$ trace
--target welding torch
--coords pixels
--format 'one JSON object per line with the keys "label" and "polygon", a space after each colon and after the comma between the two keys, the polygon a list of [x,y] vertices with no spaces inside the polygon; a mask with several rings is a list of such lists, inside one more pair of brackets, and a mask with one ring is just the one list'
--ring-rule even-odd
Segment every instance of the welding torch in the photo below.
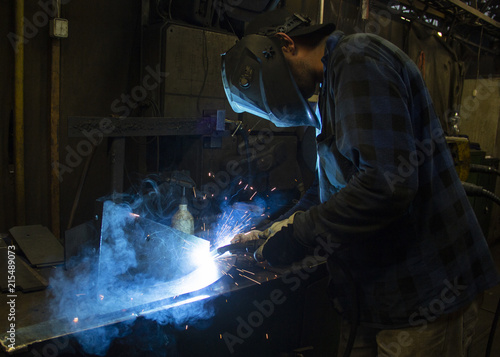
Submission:
{"label": "welding torch", "polygon": [[217,248],[217,254],[221,255],[229,251],[232,254],[240,254],[238,255],[247,254],[252,254],[257,261],[263,261],[263,258],[256,259],[261,256],[261,254],[256,257],[255,254],[264,243],[265,243],[266,239],[256,239],[254,240],[249,240],[249,241],[233,243],[228,245]]}
{"label": "welding torch", "polygon": [[251,231],[254,232],[258,232],[257,235],[258,239],[253,239],[235,243],[220,247],[216,250],[219,255],[229,252],[235,254],[245,254],[249,253],[253,254],[254,259],[258,262],[262,262],[265,260],[262,254],[263,246],[267,239],[273,235],[283,227],[293,223],[295,215],[302,211],[297,211],[288,218],[274,223],[268,228],[262,232],[258,231]]}

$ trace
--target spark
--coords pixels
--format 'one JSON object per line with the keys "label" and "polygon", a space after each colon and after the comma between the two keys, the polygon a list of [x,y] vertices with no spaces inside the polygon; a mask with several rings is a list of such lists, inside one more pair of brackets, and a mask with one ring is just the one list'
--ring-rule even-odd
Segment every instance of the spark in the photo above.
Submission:
{"label": "spark", "polygon": [[244,270],[246,269],[235,269],[241,272],[248,273],[252,275],[255,275],[255,273],[250,271]]}
{"label": "spark", "polygon": [[239,274],[240,276],[245,278],[260,285],[262,284],[256,280],[249,277],[245,275],[241,274]]}
{"label": "spark", "polygon": [[250,198],[251,201],[253,198],[257,193],[257,191],[255,192],[254,193]]}
{"label": "spark", "polygon": [[74,323],[77,323],[79,321],[78,317],[75,317],[73,320]]}
{"label": "spark", "polygon": [[188,329],[188,325],[186,325],[185,328],[186,331]]}
{"label": "spark", "polygon": [[220,339],[222,339],[222,334],[220,334]]}
{"label": "spark", "polygon": [[265,334],[267,340],[268,338],[269,340],[269,336],[268,333]]}
{"label": "spark", "polygon": [[238,214],[232,209],[228,212],[224,212],[219,222],[217,229],[217,234],[214,241],[214,246],[219,247],[230,243],[231,239],[237,234],[242,232],[250,226],[249,222],[252,218],[249,212],[245,211],[242,215]]}
{"label": "spark", "polygon": [[104,297],[103,295],[99,295],[101,301],[102,299],[103,301]]}
{"label": "spark", "polygon": [[272,191],[276,190],[276,187],[274,187],[270,190]]}
{"label": "spark", "polygon": [[131,216],[136,217],[140,217],[140,215],[139,214],[131,213],[130,214]]}

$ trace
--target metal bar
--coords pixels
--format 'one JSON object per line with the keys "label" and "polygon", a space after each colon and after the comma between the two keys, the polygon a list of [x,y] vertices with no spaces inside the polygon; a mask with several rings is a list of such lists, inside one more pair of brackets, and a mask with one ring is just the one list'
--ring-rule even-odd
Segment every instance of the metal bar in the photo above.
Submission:
{"label": "metal bar", "polygon": [[25,225],[25,213],[26,206],[25,199],[25,181],[24,138],[24,46],[24,0],[17,0],[15,3],[15,26],[18,39],[15,50],[14,97],[14,120],[15,146],[14,150],[15,166],[16,213],[16,221],[18,225]]}
{"label": "metal bar", "polygon": [[319,24],[323,24],[324,20],[324,13],[325,1],[323,0],[319,0],[319,12],[318,16],[319,18],[318,22]]}
{"label": "metal bar", "polygon": [[122,118],[100,117],[68,117],[68,137],[87,137],[91,142],[103,137],[125,137],[185,135],[210,135],[221,132],[217,130],[217,117],[195,118],[176,118],[154,117],[130,117]]}
{"label": "metal bar", "polygon": [[[427,5],[417,0],[410,3],[409,1],[405,0],[400,0],[399,2],[407,6],[411,6],[418,10],[423,10]],[[438,10],[431,8],[429,8],[425,11],[430,14],[440,18],[444,20],[445,16],[442,12],[436,11]]]}
{"label": "metal bar", "polygon": [[473,15],[486,22],[494,26],[495,27],[500,28],[500,22],[498,22],[482,13],[478,10],[466,4],[459,0],[446,0],[449,2],[459,7]]}
{"label": "metal bar", "polygon": [[[51,41],[50,85],[50,109],[49,113],[50,133],[50,162],[55,163],[59,162],[59,143],[58,136],[60,120],[60,76],[61,54],[60,39],[54,38]],[[50,179],[51,213],[51,229],[54,235],[61,240],[60,233],[60,181],[56,170],[51,170]],[[54,0],[58,14],[60,10],[60,5],[58,0]]]}

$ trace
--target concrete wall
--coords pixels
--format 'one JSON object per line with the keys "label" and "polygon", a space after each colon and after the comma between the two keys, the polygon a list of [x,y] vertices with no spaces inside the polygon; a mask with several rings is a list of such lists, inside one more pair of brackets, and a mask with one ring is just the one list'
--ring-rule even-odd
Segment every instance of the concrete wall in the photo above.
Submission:
{"label": "concrete wall", "polygon": [[[467,135],[471,142],[478,143],[487,156],[495,158],[500,158],[500,78],[486,77],[481,76],[477,79],[469,79],[465,80],[460,113],[461,118],[460,129],[460,134]],[[492,243],[500,238],[500,207],[497,205],[493,205],[492,216],[489,232],[488,241]],[[500,178],[496,179],[496,195],[500,197]],[[478,91],[474,97],[474,90]]]}

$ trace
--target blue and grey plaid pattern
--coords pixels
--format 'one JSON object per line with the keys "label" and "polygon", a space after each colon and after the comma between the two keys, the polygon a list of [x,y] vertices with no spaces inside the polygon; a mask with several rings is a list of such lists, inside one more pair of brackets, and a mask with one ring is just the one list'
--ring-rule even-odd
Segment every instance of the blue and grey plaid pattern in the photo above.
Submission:
{"label": "blue and grey plaid pattern", "polygon": [[[361,322],[380,327],[396,327],[421,324],[432,321],[438,315],[451,312],[468,303],[480,292],[497,284],[499,279],[485,239],[457,175],[438,119],[433,109],[431,99],[417,67],[400,49],[378,36],[367,34],[345,35],[337,30],[328,40],[324,59],[324,77],[319,105],[322,118],[322,131],[317,137],[321,203],[296,217],[294,222],[295,238],[305,245],[314,246],[316,239],[330,239],[342,245],[330,259],[341,259],[351,270],[359,292],[361,311]],[[339,309],[346,314],[352,310],[351,297],[347,293],[349,285],[341,271],[332,271],[332,287]]]}

